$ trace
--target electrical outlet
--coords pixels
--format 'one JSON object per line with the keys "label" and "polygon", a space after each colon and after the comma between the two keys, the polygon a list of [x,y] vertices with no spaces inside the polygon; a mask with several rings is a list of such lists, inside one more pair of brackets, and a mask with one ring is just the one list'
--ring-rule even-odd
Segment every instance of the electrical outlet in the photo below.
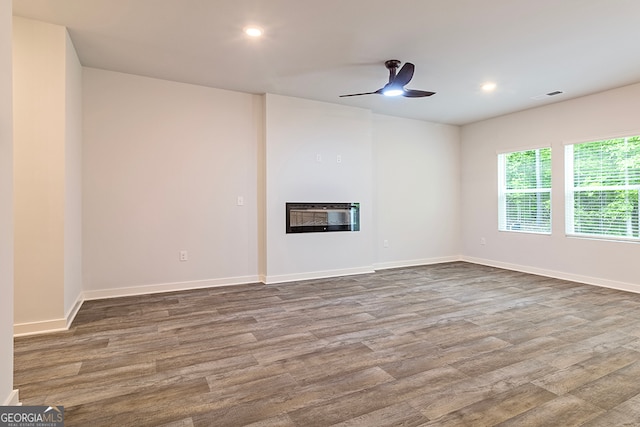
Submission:
{"label": "electrical outlet", "polygon": [[342,157],[339,153],[336,158],[336,162],[339,163],[343,162],[342,161]]}
{"label": "electrical outlet", "polygon": [[480,239],[480,245],[486,245],[486,238],[482,237]]}
{"label": "electrical outlet", "polygon": [[181,250],[179,254],[179,260],[182,261],[188,261],[188,252],[185,250]]}
{"label": "electrical outlet", "polygon": [[385,239],[384,241],[383,239],[383,246],[384,248],[388,248],[389,246],[389,241]]}
{"label": "electrical outlet", "polygon": [[237,199],[237,206],[243,206],[244,204],[244,200],[243,196],[238,196]]}

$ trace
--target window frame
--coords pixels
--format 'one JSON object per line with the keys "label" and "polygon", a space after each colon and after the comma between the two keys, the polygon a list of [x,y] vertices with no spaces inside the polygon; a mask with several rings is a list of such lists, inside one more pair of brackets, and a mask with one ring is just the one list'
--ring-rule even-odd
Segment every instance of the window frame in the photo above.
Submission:
{"label": "window frame", "polygon": [[[575,182],[574,146],[584,144],[619,139],[640,137],[640,130],[609,134],[586,139],[567,141],[563,141],[564,149],[564,183],[565,187],[564,196],[564,200],[565,216],[564,220],[565,236],[571,238],[576,238],[603,241],[612,241],[619,242],[640,243],[640,233],[638,237],[622,236],[618,235],[583,233],[575,231],[575,195],[576,191]],[[587,188],[593,191],[607,191],[628,190],[637,191],[640,198],[640,184],[634,184],[630,185],[623,185],[576,187],[582,191],[586,191]]]}
{"label": "window frame", "polygon": [[[498,165],[498,232],[509,232],[542,235],[552,235],[552,223],[553,219],[552,215],[553,211],[552,205],[553,201],[552,153],[553,151],[552,146],[547,144],[533,147],[503,150],[497,151]],[[506,175],[507,171],[506,166],[507,155],[514,153],[518,153],[530,151],[538,151],[544,149],[548,149],[551,156],[549,167],[551,176],[548,187],[520,189],[506,189]],[[533,193],[548,194],[549,204],[549,219],[548,230],[520,229],[509,228],[507,222],[507,214],[506,210],[507,194],[519,193]]]}

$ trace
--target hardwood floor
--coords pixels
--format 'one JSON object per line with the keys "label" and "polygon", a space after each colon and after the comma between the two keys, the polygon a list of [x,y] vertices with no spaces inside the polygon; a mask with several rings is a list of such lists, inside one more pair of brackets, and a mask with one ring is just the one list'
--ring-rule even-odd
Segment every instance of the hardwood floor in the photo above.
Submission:
{"label": "hardwood floor", "polygon": [[381,271],[373,274],[272,285],[255,284],[85,302],[70,331],[15,339],[15,384],[24,405],[65,405],[66,426],[394,426],[640,426],[640,295],[465,263],[454,263]]}

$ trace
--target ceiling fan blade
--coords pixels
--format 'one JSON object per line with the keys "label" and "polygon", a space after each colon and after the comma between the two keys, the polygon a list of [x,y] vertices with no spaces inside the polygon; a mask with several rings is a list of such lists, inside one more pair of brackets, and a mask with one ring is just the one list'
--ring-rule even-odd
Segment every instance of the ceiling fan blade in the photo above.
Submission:
{"label": "ceiling fan blade", "polygon": [[434,95],[436,93],[434,92],[410,89],[405,89],[404,86],[412,79],[415,68],[414,64],[407,62],[397,71],[398,68],[401,62],[398,60],[388,60],[384,63],[389,72],[389,82],[383,87],[375,91],[369,92],[340,95],[338,97],[348,97],[377,94],[382,94],[388,96],[396,96],[400,95],[405,97],[414,98],[426,97]]}
{"label": "ceiling fan blade", "polygon": [[414,72],[415,67],[414,64],[407,62],[401,68],[391,83],[395,86],[403,87],[405,85],[412,79]]}
{"label": "ceiling fan blade", "polygon": [[401,96],[413,98],[433,96],[435,92],[426,91],[410,89],[405,89],[403,94]]}
{"label": "ceiling fan blade", "polygon": [[351,94],[341,95],[338,97],[349,97],[367,95],[376,94],[380,94],[382,91],[382,89],[378,89],[378,90],[373,92],[359,93]]}

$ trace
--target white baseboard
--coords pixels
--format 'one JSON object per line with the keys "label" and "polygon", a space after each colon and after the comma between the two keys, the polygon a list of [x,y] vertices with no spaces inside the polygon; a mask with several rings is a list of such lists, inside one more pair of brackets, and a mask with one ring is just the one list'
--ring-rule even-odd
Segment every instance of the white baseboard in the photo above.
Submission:
{"label": "white baseboard", "polygon": [[264,283],[269,284],[281,283],[304,280],[318,279],[343,276],[374,273],[375,271],[372,265],[364,267],[344,269],[323,271],[310,272],[293,274],[265,276],[264,278]]}
{"label": "white baseboard", "polygon": [[4,401],[3,406],[21,406],[21,404],[19,401],[19,391],[17,390],[13,390]]}
{"label": "white baseboard", "polygon": [[67,319],[63,318],[59,319],[54,319],[34,322],[18,323],[14,324],[14,337],[26,336],[31,335],[64,331],[68,330],[67,325]]}
{"label": "white baseboard", "polygon": [[66,314],[65,318],[14,324],[14,337],[26,336],[64,331],[68,330],[80,309],[84,301],[89,300],[121,297],[127,296],[158,293],[194,289],[254,283],[258,282],[258,276],[249,276],[243,277],[180,282],[150,285],[122,288],[88,291],[81,293],[77,298],[73,305]]}
{"label": "white baseboard", "polygon": [[375,271],[380,270],[397,268],[410,267],[425,265],[429,265],[442,263],[453,262],[462,260],[461,256],[451,256],[447,257],[441,257],[424,259],[412,260],[378,263],[374,264]]}
{"label": "white baseboard", "polygon": [[41,321],[21,323],[14,324],[14,337],[24,336],[56,332],[68,330],[70,326],[81,307],[84,300],[83,293],[80,293],[72,306],[65,315],[64,319],[56,319]]}
{"label": "white baseboard", "polygon": [[138,295],[196,289],[234,285],[238,285],[256,283],[260,281],[258,276],[246,276],[239,277],[203,280],[146,285],[122,288],[84,291],[84,300],[93,300]]}
{"label": "white baseboard", "polygon": [[84,294],[81,292],[76,299],[76,300],[72,306],[68,311],[65,316],[66,320],[66,330],[67,328],[68,330],[72,323],[81,307],[83,302],[84,302]]}
{"label": "white baseboard", "polygon": [[640,293],[640,285],[555,271],[485,259],[463,256],[446,257],[379,263],[369,266],[354,268],[281,275],[269,276],[270,275],[250,276],[169,283],[110,289],[86,291],[79,295],[76,301],[63,319],[55,319],[43,321],[14,324],[14,337],[69,330],[70,326],[85,300],[101,299],[166,292],[255,283],[261,282],[268,284],[282,283],[286,282],[373,273],[378,270],[436,264],[450,262],[461,261],[549,277],[636,293]]}
{"label": "white baseboard", "polygon": [[614,281],[606,279],[579,275],[552,270],[543,269],[522,265],[506,263],[492,260],[463,256],[461,260],[467,262],[515,271],[527,273],[585,284],[608,288],[636,293],[640,293],[640,285],[636,284]]}

